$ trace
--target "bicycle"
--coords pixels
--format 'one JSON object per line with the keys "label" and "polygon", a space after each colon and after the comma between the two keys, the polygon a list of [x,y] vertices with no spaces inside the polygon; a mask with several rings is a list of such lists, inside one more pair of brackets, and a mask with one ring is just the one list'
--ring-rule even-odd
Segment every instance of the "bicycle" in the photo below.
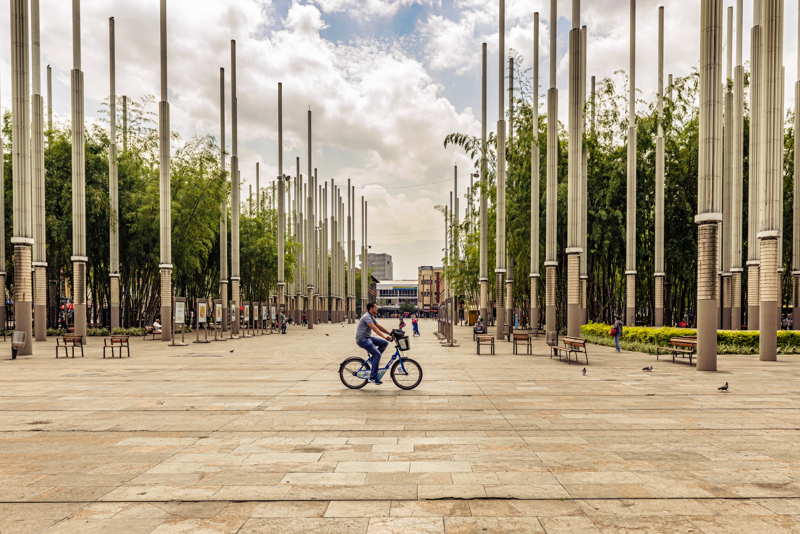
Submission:
{"label": "bicycle", "polygon": [[[423,374],[421,366],[414,360],[401,355],[401,351],[409,350],[410,346],[409,340],[401,331],[393,330],[391,335],[395,343],[395,352],[385,366],[376,370],[379,381],[388,370],[392,380],[397,387],[404,390],[412,390],[420,384]],[[340,381],[349,389],[361,389],[368,383],[371,372],[369,361],[358,357],[346,358],[340,365],[339,370]]]}

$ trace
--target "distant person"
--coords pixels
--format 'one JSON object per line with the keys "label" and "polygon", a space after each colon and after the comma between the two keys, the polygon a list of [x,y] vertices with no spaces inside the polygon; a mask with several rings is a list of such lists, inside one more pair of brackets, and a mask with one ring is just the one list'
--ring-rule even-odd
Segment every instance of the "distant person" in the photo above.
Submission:
{"label": "distant person", "polygon": [[401,317],[399,323],[399,329],[403,330],[406,326],[406,324],[404,318]]}
{"label": "distant person", "polygon": [[415,337],[419,337],[421,335],[420,333],[418,320],[416,316],[412,316],[412,321],[411,319],[412,324],[413,334]]}
{"label": "distant person", "polygon": [[162,327],[162,325],[159,320],[159,318],[156,318],[153,323],[152,325],[154,330],[156,331],[160,331]]}
{"label": "distant person", "polygon": [[623,333],[623,324],[620,318],[616,316],[612,327],[611,332],[614,338],[616,352],[621,352],[620,345],[620,339]]}
{"label": "distant person", "polygon": [[477,334],[485,334],[486,332],[486,326],[483,321],[483,317],[479,317],[475,324],[473,328],[474,333]]}

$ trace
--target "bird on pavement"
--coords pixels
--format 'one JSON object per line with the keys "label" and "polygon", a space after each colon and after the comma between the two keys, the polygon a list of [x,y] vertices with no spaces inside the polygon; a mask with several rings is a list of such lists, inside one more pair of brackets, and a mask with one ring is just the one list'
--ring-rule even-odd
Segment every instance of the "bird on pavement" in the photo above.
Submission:
{"label": "bird on pavement", "polygon": [[721,385],[718,389],[718,391],[727,392],[729,388],[729,385],[727,381],[726,381],[722,387]]}
{"label": "bird on pavement", "polygon": [[233,348],[228,351],[231,353],[232,353],[236,350]]}
{"label": "bird on pavement", "polygon": [[587,369],[584,367],[582,370],[582,375],[585,376],[587,375]]}
{"label": "bird on pavement", "polygon": [[642,371],[647,372],[652,372],[654,370],[653,366],[648,366],[643,368],[642,367]]}

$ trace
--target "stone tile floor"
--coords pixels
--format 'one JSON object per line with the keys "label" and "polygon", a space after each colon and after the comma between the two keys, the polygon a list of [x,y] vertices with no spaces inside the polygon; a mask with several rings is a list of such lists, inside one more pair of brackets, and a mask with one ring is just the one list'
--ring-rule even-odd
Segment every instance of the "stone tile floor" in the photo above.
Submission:
{"label": "stone tile floor", "polygon": [[[655,357],[591,346],[587,377],[580,366],[549,359],[539,342],[533,356],[512,356],[510,344],[500,343],[497,356],[475,355],[468,328],[458,330],[461,348],[442,348],[430,333],[435,323],[422,321],[423,338],[413,340],[410,355],[422,363],[426,375],[419,389],[404,393],[390,383],[350,392],[338,382],[338,364],[345,356],[360,353],[353,345],[353,326],[325,325],[310,331],[294,327],[288,334],[171,348],[160,342],[136,340],[132,359],[100,360],[100,340],[91,339],[86,359],[55,360],[53,343],[35,344],[36,355],[0,364],[0,533],[370,533],[690,533],[800,533],[800,356],[786,356],[776,363],[759,362],[756,357],[721,356],[719,373],[699,373],[687,365],[655,361]],[[724,380],[731,383],[730,393],[716,392]],[[648,363],[656,366],[652,374],[640,371]]]}

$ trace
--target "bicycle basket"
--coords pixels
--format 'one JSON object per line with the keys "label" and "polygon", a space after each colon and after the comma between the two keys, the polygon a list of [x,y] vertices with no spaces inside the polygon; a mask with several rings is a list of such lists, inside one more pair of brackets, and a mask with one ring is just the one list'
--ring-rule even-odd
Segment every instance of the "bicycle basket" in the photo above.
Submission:
{"label": "bicycle basket", "polygon": [[395,341],[397,341],[398,348],[402,351],[406,351],[410,349],[410,339],[407,337],[402,337],[404,338],[399,338]]}

